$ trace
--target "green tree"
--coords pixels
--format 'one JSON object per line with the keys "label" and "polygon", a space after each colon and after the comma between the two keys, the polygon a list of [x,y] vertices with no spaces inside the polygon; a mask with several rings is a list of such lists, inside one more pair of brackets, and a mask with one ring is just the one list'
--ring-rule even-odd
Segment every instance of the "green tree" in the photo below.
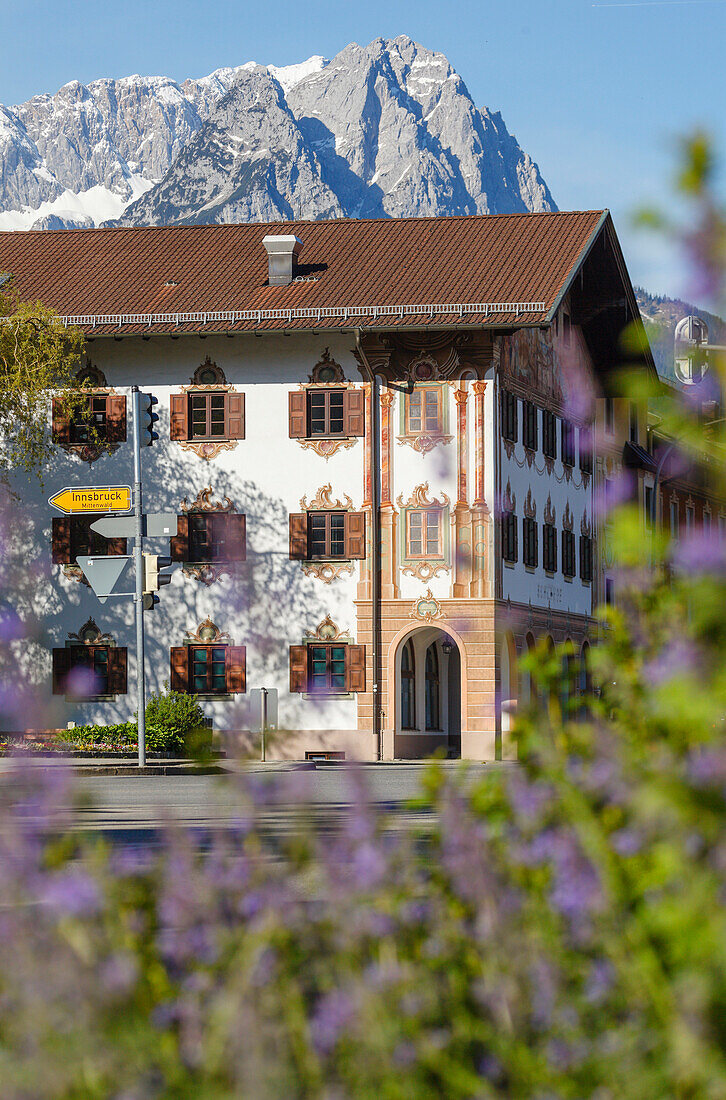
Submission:
{"label": "green tree", "polygon": [[5,445],[0,451],[0,476],[6,477],[10,471],[18,469],[40,476],[52,452],[52,443],[47,429],[50,392],[59,394],[71,410],[80,398],[75,379],[85,343],[79,329],[65,327],[55,313],[38,302],[21,302],[8,279],[0,292],[0,431]]}

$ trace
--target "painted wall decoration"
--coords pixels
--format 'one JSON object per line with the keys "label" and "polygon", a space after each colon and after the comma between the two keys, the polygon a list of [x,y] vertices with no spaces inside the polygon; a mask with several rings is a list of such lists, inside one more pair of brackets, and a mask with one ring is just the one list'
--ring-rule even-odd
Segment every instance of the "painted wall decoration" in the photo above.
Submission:
{"label": "painted wall decoration", "polygon": [[558,403],[563,400],[562,382],[559,364],[555,354],[553,338],[551,330],[529,329],[520,329],[503,339],[500,362],[502,373],[519,382],[530,392],[534,392],[541,397],[548,397]]}
{"label": "painted wall decoration", "polygon": [[[425,582],[451,570],[450,553],[450,497],[443,491],[439,497],[431,497],[428,481],[415,487],[406,501],[401,493],[396,500],[399,510],[399,540],[401,572]],[[431,516],[436,520],[438,533],[437,545],[438,553],[432,554],[429,550],[427,521],[431,523]],[[421,540],[421,554],[415,554],[412,550],[413,535],[411,528],[415,517]]]}
{"label": "painted wall decoration", "polygon": [[[198,492],[197,497],[191,501],[186,497],[181,502],[181,512],[186,515],[203,514],[232,514],[235,510],[234,505],[231,499],[226,495],[220,500],[213,500],[213,488],[209,486]],[[237,562],[223,562],[184,562],[181,571],[184,576],[198,580],[207,587],[226,574],[234,576],[237,572]]]}
{"label": "painted wall decoration", "polygon": [[415,600],[412,605],[409,617],[425,623],[429,623],[435,620],[440,619],[445,617],[441,603],[432,593],[430,588],[428,588],[426,594],[422,597]]}
{"label": "painted wall decoration", "polygon": [[[335,562],[331,561],[302,561],[301,566],[302,572],[307,576],[314,577],[326,584],[330,584],[341,577],[352,576],[356,570],[352,561]],[[308,502],[306,494],[300,500],[300,507],[302,511],[354,511],[354,506],[351,497],[347,494],[343,494],[344,500],[332,497],[332,483],[327,483],[319,488],[314,497]]]}

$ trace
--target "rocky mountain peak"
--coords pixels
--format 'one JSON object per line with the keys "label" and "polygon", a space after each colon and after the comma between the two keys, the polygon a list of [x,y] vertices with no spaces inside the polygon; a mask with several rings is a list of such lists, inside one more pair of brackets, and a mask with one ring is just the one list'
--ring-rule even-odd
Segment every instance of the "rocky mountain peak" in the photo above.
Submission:
{"label": "rocky mountain peak", "polygon": [[24,104],[0,109],[0,228],[100,223],[122,219],[128,225],[299,217],[392,216],[556,209],[536,165],[507,130],[500,114],[476,107],[464,83],[443,54],[428,50],[403,34],[393,39],[377,38],[365,47],[352,42],[329,61],[319,55],[292,66],[261,66],[251,62],[178,83],[167,77],[102,78],[85,85],[73,80],[54,94],[37,95]]}

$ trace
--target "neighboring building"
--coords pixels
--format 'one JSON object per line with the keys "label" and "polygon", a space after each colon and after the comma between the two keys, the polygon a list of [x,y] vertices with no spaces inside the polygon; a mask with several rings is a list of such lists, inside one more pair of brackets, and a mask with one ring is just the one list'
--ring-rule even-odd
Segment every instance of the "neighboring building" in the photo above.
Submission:
{"label": "neighboring building", "polygon": [[[181,566],[146,621],[148,686],[198,691],[216,726],[252,743],[244,700],[249,687],[278,689],[280,731],[271,755],[290,758],[327,752],[365,759],[418,757],[440,748],[475,760],[511,756],[510,714],[529,689],[516,661],[540,637],[571,642],[577,659],[593,640],[598,573],[592,425],[586,419],[591,393],[603,418],[623,363],[621,331],[640,316],[608,212],[401,219],[0,234],[0,270],[11,271],[20,297],[41,300],[87,334],[89,415],[108,444],[105,449],[89,446],[86,423],[52,419],[59,460],[47,480],[46,495],[67,484],[128,484],[132,474],[127,394],[135,383],[160,398],[160,440],[144,454],[145,509],[180,515],[170,554]],[[44,688],[67,700],[67,720],[121,720],[133,713],[133,621],[130,601],[96,602],[75,564],[76,555],[103,549],[84,519],[53,518],[47,505],[37,544],[55,563],[46,610],[53,648]],[[82,702],[71,698],[76,666],[95,669],[99,694]],[[628,365],[654,374],[648,351]],[[124,540],[112,540],[105,552],[124,553]],[[35,487],[25,490],[40,505],[44,495]]]}

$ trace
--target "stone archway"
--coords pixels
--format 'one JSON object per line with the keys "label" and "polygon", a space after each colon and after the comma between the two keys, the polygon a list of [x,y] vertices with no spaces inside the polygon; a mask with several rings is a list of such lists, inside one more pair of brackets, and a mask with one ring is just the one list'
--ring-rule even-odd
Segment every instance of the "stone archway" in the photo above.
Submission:
{"label": "stone archway", "polygon": [[447,756],[461,756],[462,717],[465,713],[465,661],[461,640],[452,632],[434,625],[422,625],[404,629],[392,642],[389,651],[388,696],[388,736],[384,738],[384,757],[390,759],[410,759],[426,757],[441,748]]}

